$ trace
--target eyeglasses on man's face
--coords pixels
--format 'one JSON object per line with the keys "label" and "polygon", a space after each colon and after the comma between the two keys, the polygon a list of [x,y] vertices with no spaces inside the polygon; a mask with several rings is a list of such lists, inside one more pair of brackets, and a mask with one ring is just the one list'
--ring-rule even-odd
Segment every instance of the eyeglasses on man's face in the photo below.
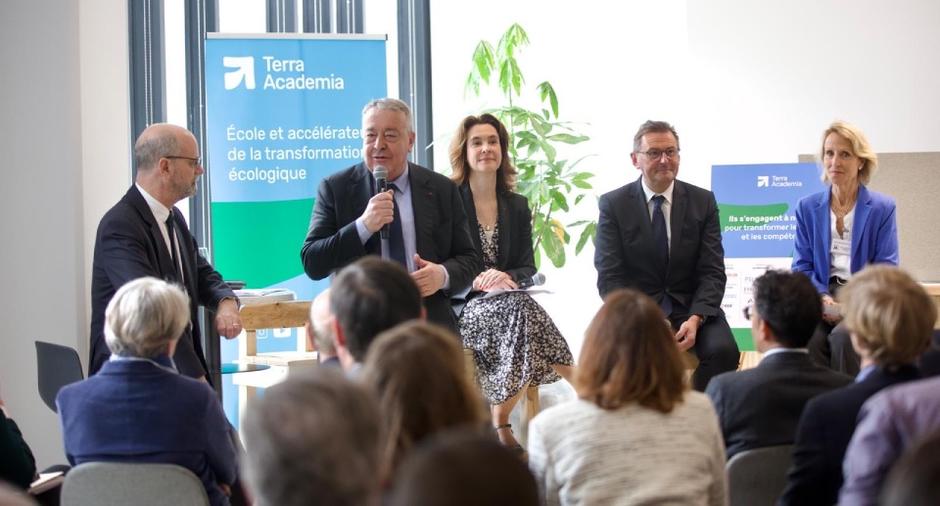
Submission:
{"label": "eyeglasses on man's face", "polygon": [[637,153],[642,154],[648,158],[654,160],[659,160],[665,155],[666,158],[672,160],[678,156],[679,152],[679,148],[669,148],[665,150],[654,149],[650,149],[646,151],[641,151]]}
{"label": "eyeglasses on man's face", "polygon": [[172,155],[170,156],[164,156],[164,158],[171,159],[181,159],[190,161],[192,166],[201,166],[201,157],[191,157],[176,155]]}

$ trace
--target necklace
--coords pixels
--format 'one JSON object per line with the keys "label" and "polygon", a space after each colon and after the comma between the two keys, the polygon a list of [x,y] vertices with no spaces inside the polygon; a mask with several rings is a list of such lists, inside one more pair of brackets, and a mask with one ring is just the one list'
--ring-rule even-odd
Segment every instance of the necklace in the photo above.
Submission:
{"label": "necklace", "polygon": [[843,238],[845,230],[844,217],[851,211],[855,204],[855,198],[851,199],[851,201],[844,205],[840,205],[836,202],[836,198],[833,196],[830,200],[830,207],[836,218],[836,224],[837,232],[840,238]]}

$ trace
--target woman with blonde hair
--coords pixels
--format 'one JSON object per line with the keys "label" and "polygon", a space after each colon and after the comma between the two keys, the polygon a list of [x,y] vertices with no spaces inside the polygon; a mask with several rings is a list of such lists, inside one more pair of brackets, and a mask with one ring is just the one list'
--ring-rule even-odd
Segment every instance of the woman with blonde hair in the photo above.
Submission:
{"label": "woman with blonde hair", "polygon": [[584,504],[655,504],[722,505],[726,504],[725,450],[715,410],[705,394],[688,390],[683,364],[670,329],[657,303],[643,293],[631,289],[621,289],[609,294],[588,328],[575,377],[575,388],[580,399],[546,409],[532,421],[529,437],[530,465],[539,484],[541,494],[547,504],[575,505]]}
{"label": "woman with blonde hair", "polygon": [[392,476],[403,459],[415,445],[427,437],[444,429],[462,427],[481,428],[486,420],[482,402],[466,371],[463,354],[456,338],[445,328],[421,321],[413,321],[399,325],[379,335],[369,348],[362,371],[362,381],[378,395],[381,416],[385,426],[386,443],[382,454],[388,476]]}
{"label": "woman with blonde hair", "polygon": [[824,305],[823,322],[809,344],[811,357],[818,363],[853,376],[859,372],[859,358],[854,352],[844,327],[838,325],[842,319],[840,307],[836,300],[840,289],[854,274],[869,264],[897,265],[899,261],[895,201],[889,196],[871,191],[867,187],[877,167],[877,157],[863,133],[852,124],[836,120],[823,133],[819,157],[822,168],[822,180],[830,186],[827,190],[805,197],[799,201],[795,212],[797,223],[792,270],[806,274],[820,293]]}
{"label": "woman with blonde hair", "polygon": [[843,462],[847,448],[855,430],[857,417],[866,400],[887,387],[915,380],[921,376],[914,364],[917,359],[929,346],[937,313],[935,305],[923,287],[902,270],[893,266],[880,265],[867,267],[852,278],[840,292],[845,326],[850,334],[853,347],[861,358],[861,370],[855,383],[818,396],[808,403],[800,419],[794,445],[793,462],[781,505],[830,505],[838,502],[838,494],[843,481]]}

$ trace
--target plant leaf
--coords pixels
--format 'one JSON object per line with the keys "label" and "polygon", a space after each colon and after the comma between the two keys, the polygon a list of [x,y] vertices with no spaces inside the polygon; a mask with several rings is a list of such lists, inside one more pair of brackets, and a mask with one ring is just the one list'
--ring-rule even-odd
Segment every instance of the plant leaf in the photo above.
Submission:
{"label": "plant leaf", "polygon": [[558,190],[552,189],[550,193],[555,209],[560,209],[566,212],[569,210],[566,197],[560,192]]}
{"label": "plant leaf", "polygon": [[557,96],[553,87],[548,81],[544,81],[537,86],[539,92],[540,100],[544,103],[547,99],[555,118],[558,118],[559,114],[559,109]]}
{"label": "plant leaf", "polygon": [[549,139],[569,144],[577,144],[589,140],[589,137],[581,135],[575,135],[564,133],[559,133],[548,136]]}
{"label": "plant leaf", "polygon": [[575,255],[579,254],[588,241],[593,241],[595,237],[596,233],[596,222],[590,222],[582,231],[581,233],[575,249]]}
{"label": "plant leaf", "polygon": [[556,268],[564,265],[565,259],[564,245],[554,229],[554,227],[543,227],[542,232],[542,239],[541,246],[552,263]]}

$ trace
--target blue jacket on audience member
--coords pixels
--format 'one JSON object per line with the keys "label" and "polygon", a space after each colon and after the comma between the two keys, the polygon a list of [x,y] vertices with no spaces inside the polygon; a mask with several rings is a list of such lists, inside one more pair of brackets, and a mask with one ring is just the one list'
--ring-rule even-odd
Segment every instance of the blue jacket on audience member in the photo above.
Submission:
{"label": "blue jacket on audience member", "polygon": [[[869,190],[863,185],[859,185],[851,234],[851,272],[855,273],[868,264],[879,263],[898,265],[899,260],[895,200],[889,196]],[[831,231],[830,210],[831,190],[826,190],[803,198],[798,202],[796,211],[797,227],[792,266],[792,270],[807,275],[821,294],[829,292]]]}
{"label": "blue jacket on audience member", "polygon": [[169,358],[164,356],[153,360],[137,359],[110,360],[104,364],[99,373],[83,381],[64,387],[58,395],[56,400],[61,421],[66,455],[72,466],[97,461],[177,464],[188,469],[203,481],[212,505],[229,505],[217,483],[233,484],[236,477],[236,455],[228,424],[216,394],[208,384],[182,375],[173,370]]}

